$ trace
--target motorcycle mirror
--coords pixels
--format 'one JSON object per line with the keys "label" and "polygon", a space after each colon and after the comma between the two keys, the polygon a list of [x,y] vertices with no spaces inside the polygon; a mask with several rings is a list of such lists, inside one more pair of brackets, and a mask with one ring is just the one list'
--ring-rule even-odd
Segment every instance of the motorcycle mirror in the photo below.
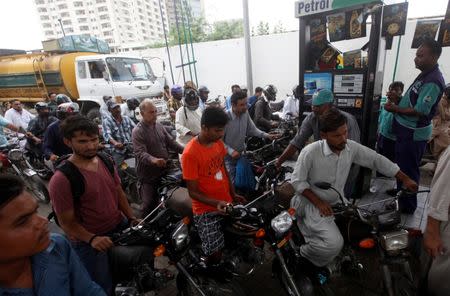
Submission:
{"label": "motorcycle mirror", "polygon": [[316,182],[318,183],[313,184],[317,187],[324,190],[328,190],[332,187],[330,183],[326,182]]}

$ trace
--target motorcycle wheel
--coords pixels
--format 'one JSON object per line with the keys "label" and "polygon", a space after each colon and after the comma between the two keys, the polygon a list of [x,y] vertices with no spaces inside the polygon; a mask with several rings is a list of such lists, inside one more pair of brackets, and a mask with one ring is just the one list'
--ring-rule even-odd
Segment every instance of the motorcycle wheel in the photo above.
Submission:
{"label": "motorcycle wheel", "polygon": [[[228,283],[222,283],[210,278],[199,277],[195,279],[197,283],[207,296],[245,296],[246,294],[241,287],[239,283],[234,280]],[[180,296],[202,296],[193,285],[182,275],[178,274],[177,278],[177,282],[179,285]]]}
{"label": "motorcycle wheel", "polygon": [[46,186],[39,176],[39,175],[36,174],[26,179],[26,184],[30,193],[32,193],[35,198],[39,201],[48,204],[50,201],[49,193]]}

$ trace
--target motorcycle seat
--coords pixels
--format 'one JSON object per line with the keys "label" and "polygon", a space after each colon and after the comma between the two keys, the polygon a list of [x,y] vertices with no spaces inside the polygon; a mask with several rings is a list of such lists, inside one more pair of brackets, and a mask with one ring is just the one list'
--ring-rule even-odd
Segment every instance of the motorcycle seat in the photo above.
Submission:
{"label": "motorcycle seat", "polygon": [[182,216],[187,216],[192,217],[192,201],[188,193],[188,192],[187,188],[181,187],[176,187],[178,188],[169,189],[167,195],[172,197],[168,199],[167,204],[168,207],[176,212]]}

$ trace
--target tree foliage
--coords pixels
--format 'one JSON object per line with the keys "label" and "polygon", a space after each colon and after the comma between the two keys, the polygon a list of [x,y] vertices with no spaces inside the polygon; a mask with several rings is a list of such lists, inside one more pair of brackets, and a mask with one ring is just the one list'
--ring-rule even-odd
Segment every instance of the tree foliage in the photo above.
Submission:
{"label": "tree foliage", "polygon": [[[177,45],[178,43],[185,44],[187,39],[188,44],[191,38],[193,43],[209,41],[222,40],[242,37],[244,34],[243,23],[242,19],[219,21],[210,24],[203,18],[195,18],[190,22],[191,36],[190,37],[186,19],[184,23],[185,27],[183,27],[183,22],[180,20],[178,24],[180,35],[179,37],[176,25],[174,23],[170,28],[168,38],[169,46]],[[256,28],[252,27],[251,30],[251,36],[260,35],[266,35],[270,34],[270,27],[268,22],[260,21]],[[281,21],[273,28],[273,33],[281,33],[286,31]],[[154,43],[148,46],[153,48],[165,46],[164,40]]]}
{"label": "tree foliage", "polygon": [[268,22],[266,22],[260,21],[257,26],[256,33],[257,31],[257,35],[268,35],[270,32],[270,28]]}

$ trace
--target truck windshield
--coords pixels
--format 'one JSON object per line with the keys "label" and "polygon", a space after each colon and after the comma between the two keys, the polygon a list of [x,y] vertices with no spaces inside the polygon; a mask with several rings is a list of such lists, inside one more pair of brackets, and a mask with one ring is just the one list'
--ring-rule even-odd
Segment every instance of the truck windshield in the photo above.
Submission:
{"label": "truck windshield", "polygon": [[128,58],[115,57],[111,58],[107,58],[106,61],[113,81],[136,81],[149,80],[154,81],[156,78],[150,66],[146,60],[140,59]]}

